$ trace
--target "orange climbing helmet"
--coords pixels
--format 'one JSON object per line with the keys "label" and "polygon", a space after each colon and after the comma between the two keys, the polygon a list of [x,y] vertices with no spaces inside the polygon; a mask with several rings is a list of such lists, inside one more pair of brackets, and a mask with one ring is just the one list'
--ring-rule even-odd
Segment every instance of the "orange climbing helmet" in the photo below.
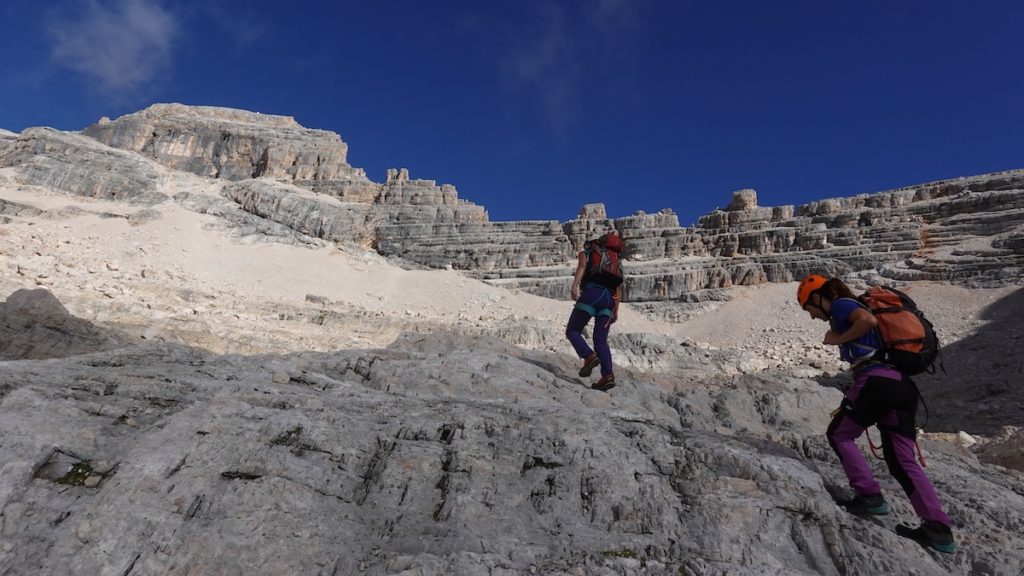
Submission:
{"label": "orange climbing helmet", "polygon": [[811,294],[824,286],[829,281],[826,277],[815,274],[810,274],[801,281],[797,293],[797,298],[798,302],[801,307],[805,306]]}

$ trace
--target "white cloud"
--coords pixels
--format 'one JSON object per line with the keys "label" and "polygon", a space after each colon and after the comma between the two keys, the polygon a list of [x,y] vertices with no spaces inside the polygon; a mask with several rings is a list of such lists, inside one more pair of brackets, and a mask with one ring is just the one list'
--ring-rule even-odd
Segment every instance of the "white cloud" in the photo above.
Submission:
{"label": "white cloud", "polygon": [[577,56],[576,42],[568,25],[566,14],[556,6],[548,5],[542,7],[540,17],[535,20],[535,28],[520,31],[519,40],[505,56],[504,68],[514,87],[539,96],[542,102],[551,128],[559,139],[564,139],[566,131],[579,115],[579,108],[577,86],[581,71]]}
{"label": "white cloud", "polygon": [[54,61],[60,65],[80,73],[97,82],[100,89],[107,92],[124,94],[139,91],[169,69],[178,28],[178,20],[156,0],[88,0],[77,10],[54,17],[47,26]]}
{"label": "white cloud", "polygon": [[256,7],[251,6],[252,2],[235,0],[206,0],[201,3],[192,4],[183,10],[187,20],[201,20],[205,22],[212,22],[221,27],[234,48],[238,50],[248,50],[257,44],[261,39],[274,33],[275,24]]}
{"label": "white cloud", "polygon": [[606,74],[615,70],[628,72],[640,18],[636,0],[586,0],[570,9],[556,2],[536,4],[536,16],[522,29],[516,30],[515,36],[504,56],[503,69],[506,78],[514,89],[540,98],[550,128],[559,140],[565,140],[573,124],[583,117],[581,83],[587,77]]}

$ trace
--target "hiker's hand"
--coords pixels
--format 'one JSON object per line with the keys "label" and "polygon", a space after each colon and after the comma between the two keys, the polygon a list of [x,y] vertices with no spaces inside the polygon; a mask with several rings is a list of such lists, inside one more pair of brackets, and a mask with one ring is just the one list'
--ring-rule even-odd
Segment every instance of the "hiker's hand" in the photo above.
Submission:
{"label": "hiker's hand", "polygon": [[578,285],[573,285],[571,289],[571,299],[575,301],[579,298],[580,293],[580,289]]}
{"label": "hiker's hand", "polygon": [[843,343],[841,339],[841,334],[831,330],[824,335],[823,344],[828,345],[839,345]]}
{"label": "hiker's hand", "polygon": [[609,326],[617,321],[618,315],[617,311],[613,311],[609,321]]}

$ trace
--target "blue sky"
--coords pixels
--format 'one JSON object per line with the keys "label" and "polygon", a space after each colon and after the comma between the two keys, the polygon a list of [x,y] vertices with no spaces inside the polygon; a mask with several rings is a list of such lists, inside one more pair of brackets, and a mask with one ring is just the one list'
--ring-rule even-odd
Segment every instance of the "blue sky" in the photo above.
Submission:
{"label": "blue sky", "polygon": [[761,205],[789,204],[1024,166],[1024,3],[1017,1],[792,1],[742,0],[321,1],[5,0],[0,5],[0,128],[16,131],[41,124],[71,131],[160,102],[225,106],[293,116],[304,126],[335,131],[349,144],[349,161],[381,182],[388,167],[409,167],[412,176],[456,185],[461,197],[487,207],[492,220],[572,219],[585,202],[604,202],[613,217],[671,207],[684,225],[728,202],[733,189],[755,187]]}

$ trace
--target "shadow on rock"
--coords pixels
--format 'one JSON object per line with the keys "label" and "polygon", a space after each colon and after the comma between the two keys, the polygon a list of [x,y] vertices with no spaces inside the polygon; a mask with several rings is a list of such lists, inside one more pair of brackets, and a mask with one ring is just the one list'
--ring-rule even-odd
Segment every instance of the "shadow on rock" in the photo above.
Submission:
{"label": "shadow on rock", "polygon": [[[943,347],[939,359],[943,366],[934,373],[914,377],[927,403],[928,414],[927,429],[934,431],[956,432],[960,431],[988,435],[996,434],[1004,425],[1024,425],[1024,389],[1020,385],[1024,372],[1024,355],[1019,351],[1024,342],[1024,289],[1019,289],[987,307],[981,316],[986,322],[973,335]],[[936,326],[941,338],[941,326]]]}
{"label": "shadow on rock", "polygon": [[12,293],[0,306],[0,360],[36,360],[66,357],[114,349],[121,346],[116,336],[110,331],[101,328],[87,321],[72,316],[53,294],[44,289],[21,289]]}

